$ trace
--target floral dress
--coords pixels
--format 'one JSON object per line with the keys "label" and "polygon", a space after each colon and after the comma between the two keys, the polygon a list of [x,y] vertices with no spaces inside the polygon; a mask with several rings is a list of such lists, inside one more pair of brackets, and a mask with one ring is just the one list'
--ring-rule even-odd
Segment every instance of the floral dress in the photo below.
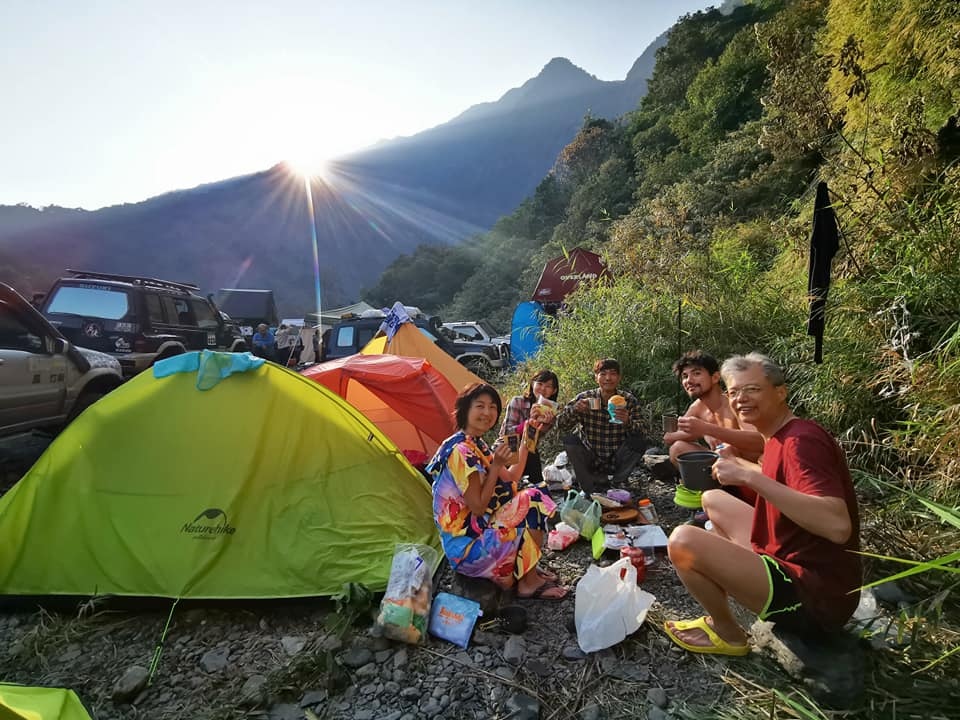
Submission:
{"label": "floral dress", "polygon": [[474,471],[485,476],[492,461],[492,452],[482,439],[470,437],[461,431],[444,441],[427,467],[427,471],[433,478],[433,509],[444,552],[456,572],[473,577],[497,578],[522,577],[535,567],[541,555],[541,546],[530,536],[530,530],[547,531],[546,520],[556,512],[556,505],[547,494],[533,488],[527,488],[515,493],[511,483],[499,480],[486,511],[482,516],[471,514],[464,495]]}

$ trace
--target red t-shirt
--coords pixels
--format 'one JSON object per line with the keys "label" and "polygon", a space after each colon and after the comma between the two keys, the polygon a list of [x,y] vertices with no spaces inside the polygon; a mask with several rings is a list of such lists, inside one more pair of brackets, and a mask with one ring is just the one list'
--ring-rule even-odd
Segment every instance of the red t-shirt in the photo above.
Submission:
{"label": "red t-shirt", "polygon": [[775,558],[796,583],[798,595],[806,610],[827,630],[840,628],[852,615],[858,604],[862,573],[860,556],[853,551],[859,550],[859,520],[857,502],[845,456],[838,444],[821,426],[811,420],[793,419],[780,429],[765,444],[762,460],[762,474],[793,489],[815,496],[843,498],[851,518],[852,532],[846,543],[839,545],[803,529],[759,495],[756,500],[751,540],[755,551]]}

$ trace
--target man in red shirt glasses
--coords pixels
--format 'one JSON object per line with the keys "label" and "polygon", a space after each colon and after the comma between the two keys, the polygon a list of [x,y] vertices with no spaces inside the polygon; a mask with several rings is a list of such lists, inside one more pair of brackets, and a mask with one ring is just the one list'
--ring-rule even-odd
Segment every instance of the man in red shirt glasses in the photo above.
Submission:
{"label": "man in red shirt glasses", "polygon": [[712,471],[722,485],[747,487],[758,495],[752,506],[721,490],[706,491],[701,499],[714,527],[709,531],[687,525],[676,528],[669,539],[668,552],[682,582],[710,615],[689,621],[669,621],[663,624],[670,639],[691,652],[744,656],[749,650],[746,633],[735,620],[727,600],[730,596],[763,619],[806,634],[839,630],[857,608],[862,574],[859,551],[859,522],[857,502],[845,456],[833,437],[815,422],[795,417],[787,404],[784,372],[766,356],[753,353],[728,359],[721,368],[729,401],[740,422],[754,426],[766,441],[760,466],[723,450]]}

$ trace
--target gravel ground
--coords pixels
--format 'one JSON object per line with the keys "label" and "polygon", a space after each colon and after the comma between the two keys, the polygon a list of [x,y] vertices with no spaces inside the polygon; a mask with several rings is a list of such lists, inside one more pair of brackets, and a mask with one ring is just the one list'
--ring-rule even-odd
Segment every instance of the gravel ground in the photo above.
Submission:
{"label": "gravel ground", "polygon": [[[574,624],[574,592],[560,602],[519,600],[528,610],[529,626],[523,635],[510,635],[493,625],[477,630],[467,651],[432,637],[424,646],[410,646],[375,637],[367,617],[342,634],[332,632],[333,604],[326,600],[215,606],[180,604],[174,611],[152,683],[144,689],[142,681],[167,621],[169,606],[120,610],[86,605],[66,611],[0,609],[0,681],[73,688],[97,720],[116,718],[267,718],[274,720],[309,718],[551,718],[662,718],[683,705],[706,706],[721,701],[726,689],[720,677],[729,665],[746,661],[693,656],[674,647],[658,628],[664,617],[691,617],[699,613],[662,553],[642,586],[658,599],[644,625],[625,641],[605,651],[584,655],[577,646]],[[628,490],[653,499],[666,533],[691,515],[672,504],[673,488],[643,473],[635,473]],[[587,543],[581,540],[564,552],[545,552],[545,563],[559,573],[563,582],[573,587],[592,561]],[[446,569],[437,580],[438,589],[449,589],[452,574]],[[31,438],[35,450],[44,444]]]}

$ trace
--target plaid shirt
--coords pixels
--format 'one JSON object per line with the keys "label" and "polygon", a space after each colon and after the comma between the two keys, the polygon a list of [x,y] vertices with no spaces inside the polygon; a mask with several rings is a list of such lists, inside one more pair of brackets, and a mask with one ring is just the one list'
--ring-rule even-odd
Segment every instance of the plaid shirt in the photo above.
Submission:
{"label": "plaid shirt", "polygon": [[505,436],[509,434],[516,434],[520,432],[520,427],[529,417],[532,404],[526,396],[513,396],[504,412],[504,416],[499,434],[501,436]]}
{"label": "plaid shirt", "polygon": [[[579,413],[573,408],[577,401],[594,397],[601,398],[600,388],[597,388],[580,393],[567,403],[557,417],[557,424],[564,430],[573,430],[594,454],[594,470],[611,474],[615,472],[614,455],[628,435],[641,431],[640,407],[637,399],[630,393],[618,389],[615,394],[619,394],[625,398],[630,419],[622,424],[611,423],[609,414],[605,406],[600,410],[588,410],[584,413]],[[574,428],[579,423],[579,432]]]}

